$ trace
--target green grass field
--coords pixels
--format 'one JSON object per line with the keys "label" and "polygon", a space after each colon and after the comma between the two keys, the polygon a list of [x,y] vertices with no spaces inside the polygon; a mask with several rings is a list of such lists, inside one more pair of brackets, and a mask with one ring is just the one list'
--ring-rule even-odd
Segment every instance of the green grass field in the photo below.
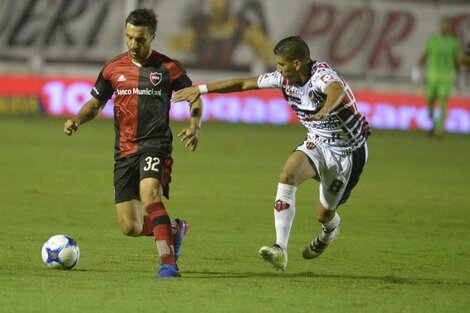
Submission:
{"label": "green grass field", "polygon": [[[470,312],[470,203],[469,174],[470,136],[448,135],[441,141],[430,140],[423,132],[401,132],[375,131],[369,142],[369,162],[358,185],[348,203],[339,209],[342,220],[342,233],[324,255],[313,261],[302,260],[302,248],[320,230],[313,215],[319,187],[315,181],[305,183],[298,191],[297,210],[289,247],[289,265],[285,272],[277,272],[258,258],[258,248],[274,242],[273,204],[279,171],[293,148],[304,139],[305,132],[301,126],[238,125],[211,123],[204,124],[198,152],[190,153],[175,139],[173,178],[171,197],[166,203],[172,218],[181,217],[190,221],[190,231],[184,242],[179,264],[183,277],[177,280],[158,280],[153,277],[158,269],[152,238],[130,238],[121,234],[115,217],[112,185],[114,133],[111,120],[96,120],[82,127],[73,138],[62,134],[63,119],[0,117],[1,148],[0,155],[0,312],[271,312]],[[66,233],[75,238],[81,248],[81,260],[72,271],[50,270],[41,263],[40,250],[44,240],[57,233]],[[174,134],[186,124],[173,122]]]}

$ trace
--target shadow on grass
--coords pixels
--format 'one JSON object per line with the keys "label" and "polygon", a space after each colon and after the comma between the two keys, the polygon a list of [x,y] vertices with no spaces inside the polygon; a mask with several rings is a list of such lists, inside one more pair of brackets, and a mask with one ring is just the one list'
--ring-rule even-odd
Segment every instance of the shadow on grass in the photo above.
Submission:
{"label": "shadow on grass", "polygon": [[266,278],[289,279],[303,278],[306,279],[323,279],[342,280],[365,281],[372,281],[400,285],[414,285],[441,286],[445,285],[458,286],[470,286],[470,282],[468,281],[445,280],[426,278],[403,277],[394,275],[377,276],[346,274],[325,274],[310,272],[284,272],[280,271],[264,272],[224,272],[202,271],[184,271],[183,275],[186,278],[206,279],[247,278]]}

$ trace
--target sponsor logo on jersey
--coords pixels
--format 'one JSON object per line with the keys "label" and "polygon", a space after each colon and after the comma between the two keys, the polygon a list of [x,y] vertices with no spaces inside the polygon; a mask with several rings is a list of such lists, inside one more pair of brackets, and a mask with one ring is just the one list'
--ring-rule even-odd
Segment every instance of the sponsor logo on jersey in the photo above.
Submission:
{"label": "sponsor logo on jersey", "polygon": [[123,82],[127,80],[126,79],[124,75],[122,74],[118,77],[117,81],[119,82]]}
{"label": "sponsor logo on jersey", "polygon": [[333,131],[337,130],[341,125],[341,121],[337,118],[339,117],[332,115],[334,116],[329,116],[322,120],[318,121],[315,122],[310,125],[312,129],[321,130]]}
{"label": "sponsor logo on jersey", "polygon": [[117,88],[116,93],[118,96],[127,95],[156,96],[161,96],[162,94],[161,90],[157,90],[148,88],[142,89],[137,88],[133,88],[131,89],[118,89]]}
{"label": "sponsor logo on jersey", "polygon": [[327,83],[333,80],[333,76],[329,74],[326,74],[322,76],[321,77],[320,79],[325,83]]}
{"label": "sponsor logo on jersey", "polygon": [[150,74],[150,80],[152,84],[156,86],[161,82],[162,78],[162,74],[157,72],[153,72],[151,73]]}

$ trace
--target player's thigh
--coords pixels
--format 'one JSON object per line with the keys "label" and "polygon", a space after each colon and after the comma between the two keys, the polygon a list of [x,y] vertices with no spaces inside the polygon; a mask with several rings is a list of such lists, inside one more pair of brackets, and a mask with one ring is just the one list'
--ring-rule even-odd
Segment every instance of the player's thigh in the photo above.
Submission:
{"label": "player's thigh", "polygon": [[321,168],[320,200],[321,204],[325,210],[335,210],[340,204],[344,204],[348,199],[352,190],[357,184],[368,157],[367,145],[365,144],[363,147],[359,148],[350,154],[342,156],[325,156],[325,168]]}
{"label": "player's thigh", "polygon": [[134,156],[121,159],[115,161],[114,168],[114,190],[115,202],[116,204],[125,202],[133,200],[140,200],[139,195],[139,160],[138,156]]}
{"label": "player's thigh", "polygon": [[158,179],[150,177],[146,177],[148,178],[143,178],[140,182],[140,196],[141,200],[144,205],[145,206],[151,203],[156,202],[162,202],[162,198],[163,192],[162,187]]}
{"label": "player's thigh", "polygon": [[302,151],[296,150],[290,155],[283,168],[280,175],[280,182],[296,186],[300,185],[303,182],[308,179],[313,178],[317,175],[316,171],[312,162],[306,154]]}
{"label": "player's thigh", "polygon": [[171,181],[171,175],[173,160],[171,156],[158,154],[158,151],[149,151],[141,155],[140,167],[139,169],[140,181],[139,185],[140,193],[140,197],[144,205],[154,202],[161,202],[161,196],[169,197],[169,185]]}
{"label": "player's thigh", "polygon": [[327,210],[332,210],[336,209],[340,202],[345,191],[348,179],[348,171],[344,168],[342,172],[337,172],[335,168],[327,172],[327,174],[323,175],[321,181],[319,189],[320,201],[323,207]]}
{"label": "player's thigh", "polygon": [[115,205],[118,218],[119,221],[123,220],[138,221],[142,221],[143,219],[143,211],[141,202],[137,200],[131,200],[129,201],[118,203]]}

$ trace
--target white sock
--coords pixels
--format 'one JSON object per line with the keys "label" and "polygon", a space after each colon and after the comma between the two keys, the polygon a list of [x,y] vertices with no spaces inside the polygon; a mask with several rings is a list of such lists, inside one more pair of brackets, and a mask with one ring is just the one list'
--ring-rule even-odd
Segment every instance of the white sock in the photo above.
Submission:
{"label": "white sock", "polygon": [[326,244],[328,244],[334,239],[335,233],[334,231],[338,226],[340,222],[340,218],[338,214],[336,212],[335,215],[329,222],[322,224],[321,223],[322,230],[321,234],[319,236],[320,241],[321,241]]}
{"label": "white sock", "polygon": [[275,225],[276,233],[276,244],[280,246],[285,250],[287,250],[288,243],[291,227],[294,219],[295,213],[295,195],[297,188],[293,186],[281,183],[279,183],[278,186],[275,203],[274,210]]}

